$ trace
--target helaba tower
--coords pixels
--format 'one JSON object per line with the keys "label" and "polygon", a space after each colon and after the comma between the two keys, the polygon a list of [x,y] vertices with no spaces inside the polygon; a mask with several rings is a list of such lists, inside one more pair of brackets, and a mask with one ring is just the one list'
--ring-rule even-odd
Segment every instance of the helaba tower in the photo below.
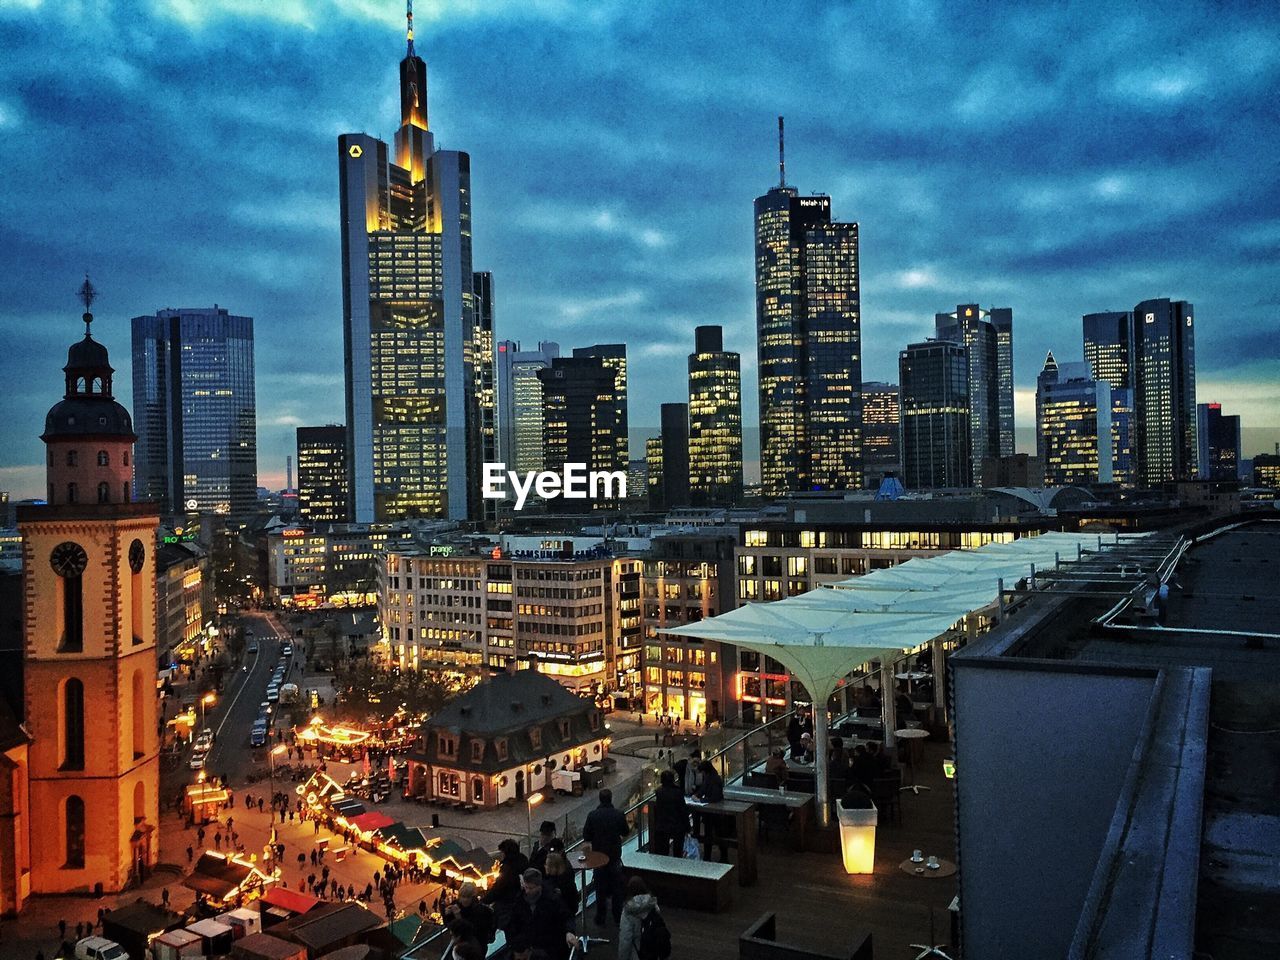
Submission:
{"label": "helaba tower", "polygon": [[361,132],[338,136],[342,233],[345,388],[352,520],[366,522],[413,517],[463,519],[480,517],[481,408],[478,369],[480,346],[472,261],[469,155],[437,148],[428,120],[426,65],[414,50],[412,3],[407,10],[407,51],[399,66],[400,124],[392,145]]}

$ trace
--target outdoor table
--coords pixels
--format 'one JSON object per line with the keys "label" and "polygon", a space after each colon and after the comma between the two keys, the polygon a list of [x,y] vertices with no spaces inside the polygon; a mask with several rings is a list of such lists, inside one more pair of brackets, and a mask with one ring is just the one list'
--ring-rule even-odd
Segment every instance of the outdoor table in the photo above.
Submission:
{"label": "outdoor table", "polygon": [[928,868],[925,861],[917,863],[908,858],[900,863],[900,869],[905,873],[925,879],[933,879],[951,876],[957,872],[957,867],[955,863],[946,859],[938,858],[939,866],[936,870]]}
{"label": "outdoor table", "polygon": [[757,812],[755,803],[727,799],[712,803],[689,801],[688,805],[693,813],[734,818],[736,836],[730,841],[738,850],[736,863],[740,886],[755,885],[757,878]]}
{"label": "outdoor table", "polygon": [[581,891],[580,904],[580,914],[583,924],[582,929],[586,929],[585,923],[586,895],[586,871],[602,868],[609,863],[609,857],[605,854],[595,850],[585,853],[580,849],[570,854],[569,861],[573,869],[579,874]]}
{"label": "outdoor table", "polygon": [[734,786],[726,786],[724,791],[725,799],[734,801],[751,802],[761,806],[782,806],[792,814],[789,826],[793,848],[798,852],[804,852],[813,818],[813,794],[788,792],[756,787]]}
{"label": "outdoor table", "polygon": [[906,743],[908,763],[911,773],[911,783],[903,786],[899,789],[904,790],[911,790],[917,796],[921,790],[931,790],[929,786],[915,784],[915,769],[916,759],[920,750],[920,742],[930,736],[929,730],[917,728],[895,730],[895,736]]}

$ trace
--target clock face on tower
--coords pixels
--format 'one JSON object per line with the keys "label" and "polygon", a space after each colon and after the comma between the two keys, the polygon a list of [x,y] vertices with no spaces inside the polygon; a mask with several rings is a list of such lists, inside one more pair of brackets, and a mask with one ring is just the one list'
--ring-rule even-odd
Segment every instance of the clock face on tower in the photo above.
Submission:
{"label": "clock face on tower", "polygon": [[141,572],[145,558],[145,550],[144,546],[140,540],[134,539],[131,544],[128,553],[129,566],[132,572],[136,574]]}
{"label": "clock face on tower", "polygon": [[86,552],[80,545],[70,541],[66,541],[56,546],[51,553],[50,562],[53,569],[60,577],[71,578],[80,576],[87,567],[88,559]]}

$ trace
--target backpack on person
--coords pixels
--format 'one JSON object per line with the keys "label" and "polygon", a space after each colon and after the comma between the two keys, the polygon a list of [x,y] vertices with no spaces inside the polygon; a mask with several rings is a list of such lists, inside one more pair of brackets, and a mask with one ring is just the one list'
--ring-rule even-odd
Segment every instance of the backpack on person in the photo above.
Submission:
{"label": "backpack on person", "polygon": [[642,919],[637,944],[637,950],[640,960],[667,960],[671,957],[672,943],[670,931],[656,906]]}

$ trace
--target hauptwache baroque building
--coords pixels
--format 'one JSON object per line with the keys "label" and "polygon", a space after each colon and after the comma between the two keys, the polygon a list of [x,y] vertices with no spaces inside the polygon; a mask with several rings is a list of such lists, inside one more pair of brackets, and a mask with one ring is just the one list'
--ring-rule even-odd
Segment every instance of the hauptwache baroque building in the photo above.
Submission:
{"label": "hauptwache baroque building", "polygon": [[19,912],[30,895],[121,890],[146,875],[158,860],[158,754],[155,688],[155,554],[158,509],[154,504],[131,502],[131,460],[135,438],[129,412],[113,398],[108,351],[87,332],[93,316],[85,314],[86,336],[70,348],[65,373],[65,397],[48,412],[43,439],[47,448],[47,505],[20,507],[18,521],[23,541],[23,703],[0,703],[0,912]]}

